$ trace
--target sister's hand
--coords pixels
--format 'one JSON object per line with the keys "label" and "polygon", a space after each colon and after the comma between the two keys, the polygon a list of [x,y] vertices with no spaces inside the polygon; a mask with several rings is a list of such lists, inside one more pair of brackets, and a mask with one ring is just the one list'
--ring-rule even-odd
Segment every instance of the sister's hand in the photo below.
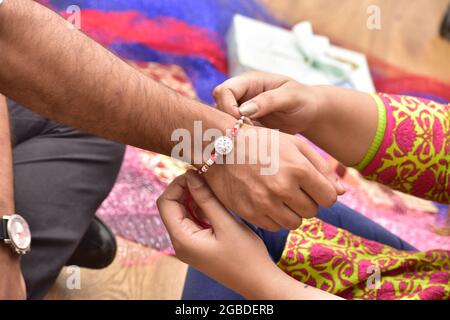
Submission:
{"label": "sister's hand", "polygon": [[317,117],[318,109],[318,96],[316,93],[316,87],[308,86],[303,85],[285,76],[259,72],[249,72],[244,74],[230,79],[215,88],[213,94],[217,105],[219,109],[232,115],[237,118],[241,115],[249,117],[253,120],[256,120],[267,127],[280,130],[286,133],[293,134],[305,131],[311,126]]}
{"label": "sister's hand", "polygon": [[[306,286],[290,277],[279,269],[271,259],[263,242],[253,231],[230,215],[215,197],[200,176],[191,171],[179,177],[172,182],[158,200],[158,207],[165,225],[169,233],[178,258],[214,279],[248,299],[336,299],[337,297],[315,288]],[[204,217],[213,226],[209,229],[203,229],[191,220],[184,206],[186,191],[190,192],[194,200],[202,212]]]}
{"label": "sister's hand", "polygon": [[[184,175],[179,177],[172,182],[158,200],[158,207],[171,238],[177,257],[184,262],[189,264],[228,287],[244,295],[251,297],[251,293],[246,292],[251,288],[256,288],[268,271],[276,268],[269,255],[263,242],[253,231],[230,215],[215,197],[201,177],[191,171]],[[203,229],[194,222],[186,211],[183,203],[186,191],[190,192],[194,201],[202,211],[205,217],[213,227],[209,229]]]}

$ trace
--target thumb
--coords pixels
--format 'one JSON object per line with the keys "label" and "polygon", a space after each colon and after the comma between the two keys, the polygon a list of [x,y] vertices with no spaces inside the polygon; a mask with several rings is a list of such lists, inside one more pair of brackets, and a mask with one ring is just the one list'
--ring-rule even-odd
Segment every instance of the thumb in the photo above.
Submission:
{"label": "thumb", "polygon": [[256,119],[277,111],[284,111],[288,110],[293,107],[294,100],[292,97],[292,93],[289,93],[284,87],[280,87],[275,89],[263,92],[250,100],[245,102],[239,107],[239,111],[241,115],[248,117],[252,119]]}
{"label": "thumb", "polygon": [[188,171],[185,176],[186,176],[188,187],[193,199],[197,205],[202,210],[206,217],[211,223],[214,230],[223,229],[228,229],[232,223],[237,223],[234,219],[226,210],[223,206],[217,199],[212,192],[204,180],[196,172],[192,171]]}

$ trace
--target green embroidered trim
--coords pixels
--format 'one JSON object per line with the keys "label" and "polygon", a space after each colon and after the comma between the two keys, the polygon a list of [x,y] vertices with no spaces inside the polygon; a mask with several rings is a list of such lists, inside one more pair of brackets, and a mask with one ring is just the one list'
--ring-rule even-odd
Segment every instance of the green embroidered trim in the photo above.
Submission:
{"label": "green embroidered trim", "polygon": [[374,99],[377,105],[378,111],[378,124],[376,132],[374,138],[370,147],[361,162],[352,167],[360,171],[364,169],[373,159],[378,151],[381,144],[384,138],[386,127],[386,108],[381,98],[376,94],[370,94]]}

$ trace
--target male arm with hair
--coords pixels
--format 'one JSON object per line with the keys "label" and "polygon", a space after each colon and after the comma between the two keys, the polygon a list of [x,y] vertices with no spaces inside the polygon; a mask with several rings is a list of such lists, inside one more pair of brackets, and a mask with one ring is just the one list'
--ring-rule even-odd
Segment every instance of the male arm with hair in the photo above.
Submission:
{"label": "male arm with hair", "polygon": [[[202,120],[203,129],[216,128],[224,132],[226,128],[231,128],[235,122],[234,118],[220,111],[184,97],[150,79],[74,28],[69,28],[66,21],[50,10],[31,0],[5,0],[0,7],[0,48],[2,63],[0,70],[0,92],[35,111],[52,119],[100,136],[164,154],[169,155],[175,143],[171,141],[171,134],[175,129],[184,128],[193,133],[195,120]],[[234,211],[251,222],[269,230],[276,230],[282,227],[293,229],[300,224],[301,218],[315,215],[318,205],[329,206],[333,204],[339,192],[344,192],[336,183],[336,177],[324,161],[297,139],[280,133],[279,150],[279,171],[269,177],[260,174],[261,163],[240,165],[216,165],[204,176],[215,194],[227,208]],[[244,126],[243,130],[257,130],[261,132],[267,129]],[[248,150],[244,156],[249,157]]]}

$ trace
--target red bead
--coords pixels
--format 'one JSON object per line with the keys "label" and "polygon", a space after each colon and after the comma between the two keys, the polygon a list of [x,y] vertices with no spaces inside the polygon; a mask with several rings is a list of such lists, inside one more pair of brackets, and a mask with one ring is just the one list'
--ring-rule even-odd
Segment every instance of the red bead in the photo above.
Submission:
{"label": "red bead", "polygon": [[211,159],[214,161],[218,160],[217,159],[217,153],[215,153],[211,155]]}
{"label": "red bead", "polygon": [[231,132],[234,136],[236,134],[238,129],[235,127],[233,127],[231,131]]}

